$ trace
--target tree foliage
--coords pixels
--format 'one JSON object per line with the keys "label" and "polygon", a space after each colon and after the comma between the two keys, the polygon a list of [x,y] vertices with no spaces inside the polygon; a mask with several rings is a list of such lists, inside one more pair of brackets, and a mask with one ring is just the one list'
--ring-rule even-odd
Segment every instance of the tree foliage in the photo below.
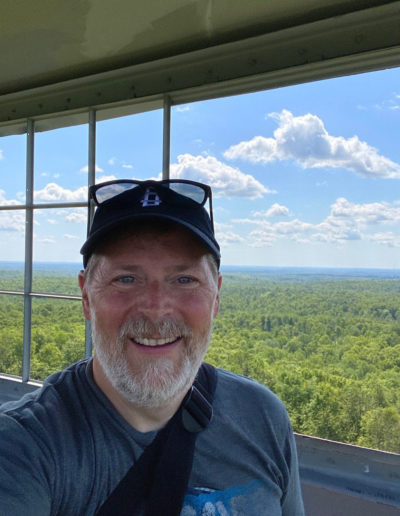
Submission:
{"label": "tree foliage", "polygon": [[215,323],[212,344],[207,357],[210,362],[255,379],[271,388],[285,403],[296,432],[400,453],[399,431],[400,399],[400,280],[354,279],[337,280],[318,278],[305,282],[303,277],[281,280],[265,276],[231,275],[224,279],[220,314]]}
{"label": "tree foliage", "polygon": [[[400,280],[354,278],[338,279],[320,276],[288,276],[229,274],[224,277],[220,313],[215,322],[213,336],[207,359],[211,363],[254,379],[266,385],[282,399],[288,409],[295,431],[306,434],[400,453]],[[35,298],[33,302],[31,358],[31,376],[40,380],[84,356],[84,322],[79,301]],[[23,319],[23,300],[20,295],[0,295],[0,371],[20,376],[22,363]],[[69,276],[42,275],[37,281],[41,291],[76,294],[76,278]],[[19,290],[21,279],[0,275],[0,289]]]}

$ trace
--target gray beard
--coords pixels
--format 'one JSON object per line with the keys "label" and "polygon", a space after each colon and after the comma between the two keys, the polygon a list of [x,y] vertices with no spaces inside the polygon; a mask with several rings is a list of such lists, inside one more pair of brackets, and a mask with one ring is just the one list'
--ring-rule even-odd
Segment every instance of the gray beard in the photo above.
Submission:
{"label": "gray beard", "polygon": [[[145,318],[134,321],[128,321],[122,325],[119,335],[114,343],[110,342],[107,336],[99,332],[95,314],[91,313],[92,335],[96,357],[109,381],[119,394],[128,401],[138,406],[152,408],[160,406],[180,395],[184,394],[192,384],[204,357],[210,341],[212,325],[201,335],[194,337],[190,328],[183,323],[177,323],[170,319],[164,319],[158,322],[153,322]],[[126,341],[129,336],[140,338],[157,334],[162,338],[168,338],[175,339],[178,335],[183,337],[185,346],[182,362],[178,364],[173,360],[166,358],[150,358],[139,365],[137,369],[129,364],[126,357]]]}

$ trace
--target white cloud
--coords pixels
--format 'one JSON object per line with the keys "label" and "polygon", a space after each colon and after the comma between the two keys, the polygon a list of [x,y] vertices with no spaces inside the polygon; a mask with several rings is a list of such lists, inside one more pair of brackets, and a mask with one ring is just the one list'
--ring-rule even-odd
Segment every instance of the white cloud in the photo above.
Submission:
{"label": "white cloud", "polygon": [[77,235],[67,234],[62,235],[65,236],[63,237],[69,240],[74,239],[78,239],[78,236]]}
{"label": "white cloud", "polygon": [[231,222],[243,224],[247,224],[263,226],[269,226],[272,224],[264,219],[254,218],[256,219],[248,218],[235,218],[231,220],[233,221]]}
{"label": "white cloud", "polygon": [[[88,165],[85,166],[80,169],[81,174],[82,173],[88,173],[89,169]],[[95,172],[103,172],[105,171],[96,164],[95,167]]]}
{"label": "white cloud", "polygon": [[286,206],[278,204],[279,203],[274,203],[268,210],[262,211],[253,212],[252,215],[255,217],[288,217],[289,215],[289,210]]}
{"label": "white cloud", "polygon": [[293,236],[295,237],[300,234],[303,234],[312,230],[312,224],[302,221],[298,219],[294,219],[294,220],[286,222],[279,222],[273,225],[275,230],[278,235]]}
{"label": "white cloud", "polygon": [[3,151],[4,150],[0,149],[0,160],[4,159]]}
{"label": "white cloud", "polygon": [[79,223],[86,223],[87,221],[87,209],[83,208],[79,208],[77,209],[69,212],[65,218],[66,222]]}
{"label": "white cloud", "polygon": [[345,241],[356,240],[361,240],[362,236],[360,229],[355,222],[350,219],[346,220],[340,220],[331,215],[329,215],[324,221],[314,226],[314,231],[311,240],[329,243],[344,243]]}
{"label": "white cloud", "polygon": [[[114,166],[118,164],[123,168],[126,169],[132,169],[134,168],[133,165],[132,165],[121,160],[114,156],[108,160],[108,164],[111,166]],[[101,169],[96,169],[97,172],[105,172]]]}
{"label": "white cloud", "polygon": [[249,141],[243,141],[236,145],[231,146],[223,155],[228,159],[243,159],[255,163],[269,163],[279,160],[294,160],[303,168],[320,168],[324,167],[343,168],[350,170],[366,177],[385,178],[400,178],[400,165],[379,154],[377,149],[362,141],[356,136],[349,138],[329,135],[321,119],[309,113],[305,115],[295,117],[289,110],[284,110],[280,113],[271,113],[269,116],[277,120],[279,126],[274,132],[274,138],[258,136]]}
{"label": "white cloud", "polygon": [[369,239],[382,245],[390,247],[400,247],[400,237],[399,235],[392,232],[388,232],[384,233],[376,233],[370,236]]}
{"label": "white cloud", "polygon": [[222,232],[228,230],[232,229],[234,227],[232,224],[217,222],[215,222],[215,230],[218,231]]}
{"label": "white cloud", "polygon": [[20,212],[14,211],[0,211],[0,231],[4,231],[21,232],[23,233],[25,229],[25,214]]}
{"label": "white cloud", "polygon": [[391,204],[387,202],[380,202],[361,204],[352,203],[344,198],[338,198],[335,203],[331,207],[331,212],[334,217],[339,218],[348,218],[353,220],[362,225],[373,224],[392,224],[400,221],[400,206],[396,203]]}
{"label": "white cloud", "polygon": [[336,245],[340,245],[348,241],[367,240],[391,247],[400,247],[400,236],[391,230],[371,235],[371,230],[378,225],[393,226],[400,222],[400,202],[391,203],[382,202],[359,204],[350,202],[344,198],[338,198],[331,206],[330,214],[319,223],[310,223],[297,219],[272,223],[268,219],[268,211],[252,213],[254,218],[236,219],[232,220],[237,224],[244,224],[258,227],[249,233],[249,245],[256,247],[270,246],[279,239],[289,239],[301,243],[323,242]]}
{"label": "white cloud", "polygon": [[189,179],[209,184],[213,189],[214,196],[241,197],[245,197],[253,199],[259,198],[268,193],[274,193],[265,187],[251,175],[245,174],[238,169],[221,162],[212,156],[194,156],[190,154],[178,155],[178,163],[171,164],[171,177]]}
{"label": "white cloud", "polygon": [[243,141],[238,144],[232,146],[224,152],[224,157],[231,160],[237,159],[241,159],[249,161],[253,163],[267,163],[275,161],[277,159],[284,159],[283,155],[279,156],[277,141],[272,138],[266,138],[262,136],[255,136],[251,141]]}
{"label": "white cloud", "polygon": [[216,231],[216,237],[218,242],[220,246],[224,246],[241,243],[245,242],[244,238],[237,234],[231,231],[226,231],[220,232]]}
{"label": "white cloud", "polygon": [[47,219],[47,222],[50,224],[54,225],[58,223],[55,219]]}
{"label": "white cloud", "polygon": [[[22,210],[14,210],[6,211],[0,210],[0,231],[19,232],[23,235],[25,230],[25,212]],[[7,199],[5,191],[0,189],[0,206],[14,206],[22,203],[18,201],[13,199]]]}
{"label": "white cloud", "polygon": [[174,109],[174,111],[182,113],[180,112],[186,112],[190,110],[190,107],[186,105],[187,106],[176,106]]}
{"label": "white cloud", "polygon": [[277,237],[272,228],[267,227],[263,229],[258,229],[251,232],[249,236],[250,236],[250,246],[255,247],[271,247],[277,239]]}
{"label": "white cloud", "polygon": [[[258,220],[254,220],[258,228],[250,232],[250,246],[257,247],[272,246],[275,241],[279,239],[293,240],[299,242],[304,242],[305,236],[307,241],[313,228],[312,224],[295,219],[294,220],[286,222],[271,223],[267,221]],[[251,219],[246,219],[242,222],[251,223]]]}
{"label": "white cloud", "polygon": [[221,214],[221,215],[225,214],[229,214],[231,212],[228,209],[219,205],[215,206],[213,206],[213,210],[214,214]]}
{"label": "white cloud", "polygon": [[399,94],[395,94],[394,93],[393,98],[388,99],[384,99],[383,101],[379,103],[374,106],[373,107],[378,110],[383,111],[387,110],[392,111],[396,111],[400,109],[400,104],[399,102],[400,96]]}
{"label": "white cloud", "polygon": [[6,199],[6,193],[4,190],[0,189],[0,205],[4,206],[17,205],[21,203],[16,200]]}
{"label": "white cloud", "polygon": [[96,177],[96,184],[105,182],[110,181],[117,179],[115,175],[102,175],[104,176]]}
{"label": "white cloud", "polygon": [[57,241],[53,238],[55,237],[34,237],[35,242],[43,244],[55,244],[56,242]]}
{"label": "white cloud", "polygon": [[246,240],[241,236],[233,231],[232,230],[233,226],[229,224],[215,222],[215,231],[217,240],[220,246],[225,246],[233,244],[242,243]]}
{"label": "white cloud", "polygon": [[36,190],[34,193],[34,201],[61,202],[72,202],[87,201],[87,187],[80,187],[75,190],[71,190],[64,188],[59,185],[55,183],[49,183],[41,190]]}

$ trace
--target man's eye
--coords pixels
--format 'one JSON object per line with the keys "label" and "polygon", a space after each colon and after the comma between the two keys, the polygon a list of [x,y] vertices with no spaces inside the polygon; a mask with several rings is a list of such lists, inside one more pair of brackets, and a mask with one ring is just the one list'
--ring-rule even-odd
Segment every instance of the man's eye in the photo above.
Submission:
{"label": "man's eye", "polygon": [[132,276],[122,276],[116,279],[119,283],[130,284],[128,283],[133,283],[135,280],[136,279]]}
{"label": "man's eye", "polygon": [[187,276],[183,276],[178,278],[178,282],[181,284],[188,284],[193,282],[195,280],[192,278]]}

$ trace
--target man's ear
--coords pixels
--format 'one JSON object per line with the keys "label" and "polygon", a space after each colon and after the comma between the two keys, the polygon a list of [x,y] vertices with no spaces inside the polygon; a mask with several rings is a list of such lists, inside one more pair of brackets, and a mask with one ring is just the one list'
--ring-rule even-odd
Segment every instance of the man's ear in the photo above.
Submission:
{"label": "man's ear", "polygon": [[90,319],[90,305],[86,287],[85,284],[85,275],[83,270],[81,270],[78,276],[78,280],[82,295],[82,309],[85,319],[89,321]]}
{"label": "man's ear", "polygon": [[217,293],[217,294],[214,306],[213,314],[213,318],[215,318],[217,315],[219,311],[220,301],[220,291],[222,283],[222,277],[220,273],[218,274]]}

